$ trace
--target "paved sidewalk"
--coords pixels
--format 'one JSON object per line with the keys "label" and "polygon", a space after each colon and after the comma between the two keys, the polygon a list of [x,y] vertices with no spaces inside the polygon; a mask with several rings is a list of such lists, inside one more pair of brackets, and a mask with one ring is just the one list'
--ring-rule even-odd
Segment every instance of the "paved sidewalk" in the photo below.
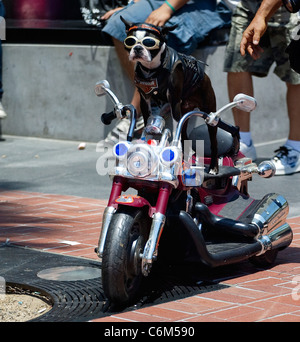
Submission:
{"label": "paved sidewalk", "polygon": [[[128,312],[124,312],[93,320],[95,322],[222,322],[226,321],[243,322],[300,322],[300,293],[299,289],[300,279],[300,216],[295,216],[288,219],[294,233],[294,239],[290,247],[281,252],[274,267],[267,270],[257,269],[248,262],[219,269],[212,272],[211,276],[222,284],[227,285],[222,289],[185,298]],[[49,252],[92,259],[97,259],[94,249],[97,244],[101,225],[102,213],[107,201],[69,195],[59,195],[26,191],[9,191],[0,189],[0,244],[8,243]]]}
{"label": "paved sidewalk", "polygon": [[[97,245],[101,227],[102,214],[109,194],[111,184],[107,177],[100,177],[96,171],[96,164],[100,155],[96,148],[96,144],[88,143],[84,150],[78,150],[78,142],[63,141],[9,136],[4,136],[5,140],[0,142],[0,244],[8,243],[53,253],[98,260],[94,250]],[[275,177],[267,180],[255,177],[249,185],[251,195],[258,198],[269,192],[281,193],[290,203],[289,221],[294,232],[294,239],[291,246],[279,254],[276,265],[268,270],[259,270],[247,262],[212,271],[210,276],[225,286],[221,289],[156,305],[144,307],[137,310],[115,314],[94,320],[102,322],[160,322],[257,321],[300,321],[300,293],[299,289],[300,279],[300,204],[299,187],[300,173],[291,176]],[[257,146],[258,155],[262,159],[268,159],[282,142],[275,141]]]}

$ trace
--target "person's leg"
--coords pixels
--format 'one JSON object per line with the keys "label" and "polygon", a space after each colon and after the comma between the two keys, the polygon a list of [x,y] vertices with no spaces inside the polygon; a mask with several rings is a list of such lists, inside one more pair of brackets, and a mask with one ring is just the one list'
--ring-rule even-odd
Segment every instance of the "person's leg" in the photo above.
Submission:
{"label": "person's leg", "polygon": [[276,175],[281,175],[292,174],[296,172],[300,172],[300,129],[299,131],[300,123],[300,110],[299,105],[300,89],[300,85],[294,85],[287,83],[287,102],[289,122],[289,132],[288,139],[285,144],[274,152],[278,152],[272,160],[274,162],[276,169]]}
{"label": "person's leg", "polygon": [[[235,125],[240,127],[240,149],[246,156],[255,160],[257,157],[255,148],[252,142],[250,127],[250,113],[248,112],[242,111],[236,108],[232,109]],[[252,78],[251,73],[247,72],[228,72],[227,77],[227,84],[228,90],[229,100],[232,101],[236,94],[241,93],[251,96],[254,94]]]}
{"label": "person's leg", "polygon": [[[298,17],[291,17],[289,27],[274,28],[272,34],[272,43],[274,54],[276,57],[276,65],[274,72],[281,80],[285,82],[287,89],[286,95],[287,111],[289,122],[289,131],[286,143],[274,152],[277,154],[272,159],[276,167],[276,175],[292,174],[296,172],[300,172],[300,109],[299,105],[300,91],[300,75],[291,68],[288,55],[285,51],[290,42],[291,33],[292,27],[297,27],[298,21]],[[287,120],[284,116],[281,120]]]}
{"label": "person's leg", "polygon": [[300,92],[300,84],[296,85],[291,84],[287,83],[287,104],[289,120],[289,134],[288,139],[291,140],[298,141],[300,145],[300,108],[299,104]]}
{"label": "person's leg", "polygon": [[[250,23],[255,14],[255,4],[239,2],[234,11],[232,17],[232,23],[228,42],[225,50],[224,67],[224,71],[227,72],[227,83],[229,100],[232,101],[235,96],[239,93],[243,93],[250,96],[254,94],[252,79],[252,75],[264,77],[268,72],[269,64],[273,62],[266,61],[270,52],[265,50],[265,54],[257,61],[254,61],[250,55],[242,57],[240,53],[240,44],[243,33]],[[252,158],[252,160],[256,160],[256,151],[252,141],[250,126],[250,113],[239,110],[235,108],[232,110],[235,124],[240,127],[240,150],[247,157]]]}
{"label": "person's leg", "polygon": [[[250,73],[246,72],[228,72],[227,77],[228,94],[230,101],[233,101],[234,96],[239,93],[243,93],[252,97],[254,92],[253,89],[252,77]],[[250,113],[242,111],[236,108],[233,108],[233,113],[235,124],[240,127],[240,131],[245,132],[250,132]]]}

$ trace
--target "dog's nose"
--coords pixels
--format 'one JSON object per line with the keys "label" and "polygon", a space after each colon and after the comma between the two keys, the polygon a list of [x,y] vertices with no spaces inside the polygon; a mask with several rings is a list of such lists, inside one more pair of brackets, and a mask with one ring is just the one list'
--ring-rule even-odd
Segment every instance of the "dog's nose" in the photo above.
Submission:
{"label": "dog's nose", "polygon": [[140,52],[144,49],[143,48],[141,45],[137,44],[138,45],[135,45],[134,49],[136,52]]}

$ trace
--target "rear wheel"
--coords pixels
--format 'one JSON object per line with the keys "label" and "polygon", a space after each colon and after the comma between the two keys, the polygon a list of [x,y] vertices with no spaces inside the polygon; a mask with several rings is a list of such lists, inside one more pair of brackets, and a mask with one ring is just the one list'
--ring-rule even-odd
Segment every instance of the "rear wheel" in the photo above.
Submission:
{"label": "rear wheel", "polygon": [[102,281],[104,293],[113,304],[120,305],[125,305],[132,301],[137,295],[139,291],[142,278],[141,267],[141,256],[148,238],[150,225],[150,221],[148,216],[143,210],[129,207],[119,208],[114,215],[109,227],[105,243],[102,261]]}

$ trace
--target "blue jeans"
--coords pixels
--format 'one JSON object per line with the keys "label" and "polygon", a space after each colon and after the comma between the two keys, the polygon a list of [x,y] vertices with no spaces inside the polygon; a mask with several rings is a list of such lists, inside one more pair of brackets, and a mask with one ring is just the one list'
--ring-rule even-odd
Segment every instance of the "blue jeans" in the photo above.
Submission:
{"label": "blue jeans", "polygon": [[[180,52],[187,54],[191,54],[197,47],[208,35],[212,30],[223,27],[229,24],[231,19],[231,13],[229,9],[223,6],[217,5],[215,0],[195,0],[190,1],[176,12],[166,24],[169,26],[178,24],[177,28],[169,33],[167,42],[169,46]],[[113,15],[108,20],[102,31],[115,38],[122,41],[126,38],[125,27],[120,18],[121,15],[125,19],[134,23],[144,22],[153,10],[161,6],[166,0],[142,0],[128,5]]]}

